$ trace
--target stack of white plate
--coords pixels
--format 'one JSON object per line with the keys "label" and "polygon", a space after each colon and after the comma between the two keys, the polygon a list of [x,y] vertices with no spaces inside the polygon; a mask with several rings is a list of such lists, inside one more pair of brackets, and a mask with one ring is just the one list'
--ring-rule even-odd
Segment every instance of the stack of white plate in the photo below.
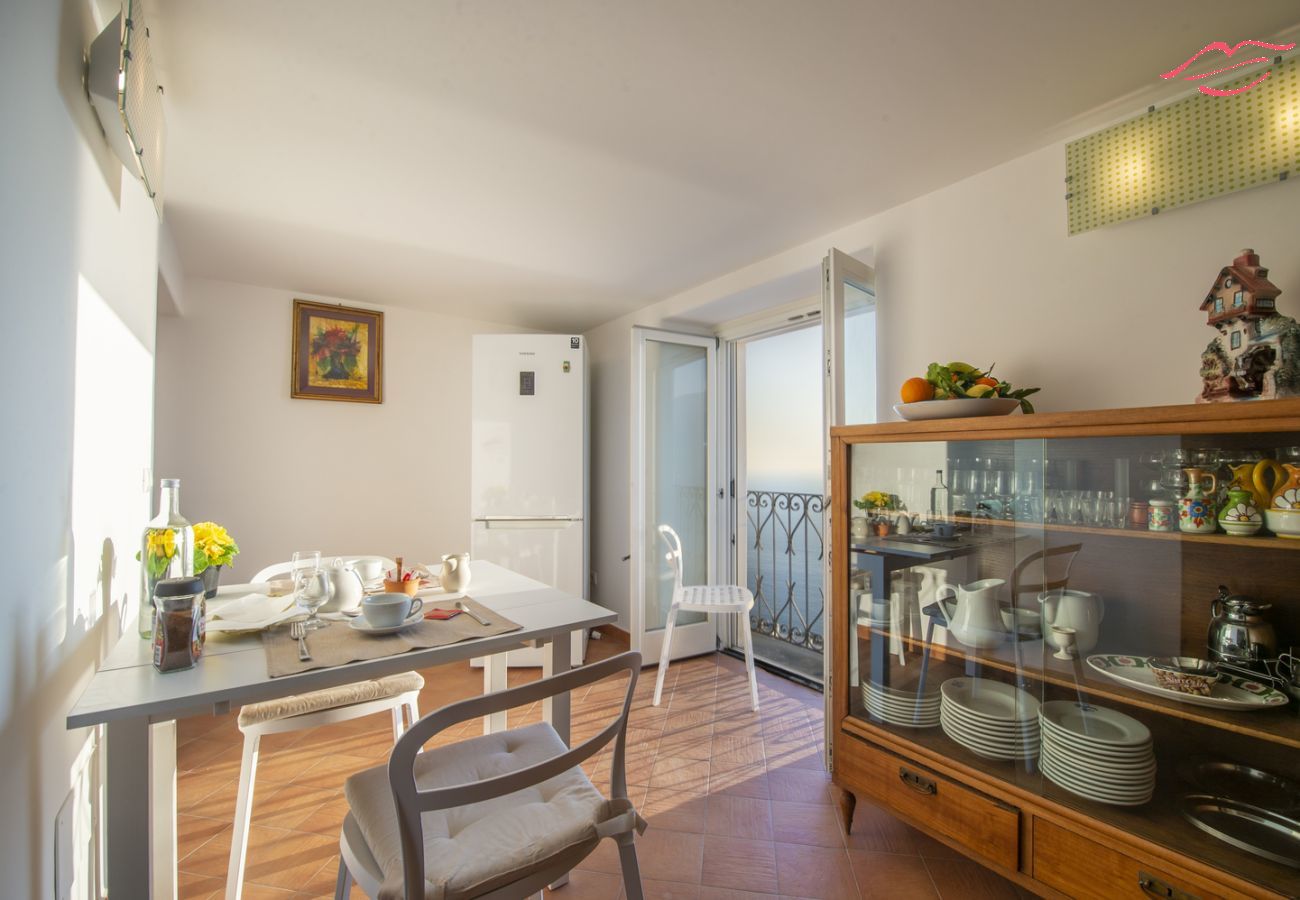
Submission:
{"label": "stack of white plate", "polygon": [[939,725],[940,713],[940,693],[937,685],[928,685],[924,693],[919,698],[915,688],[881,686],[863,678],[861,689],[863,704],[869,713],[889,724],[906,727],[929,728]]}
{"label": "stack of white plate", "polygon": [[1034,758],[1039,754],[1040,730],[1038,717],[1039,703],[1034,697],[1010,685],[990,679],[961,677],[947,680],[942,684],[941,723],[944,732],[955,741],[978,755],[993,759],[1021,760]]}
{"label": "stack of white plate", "polygon": [[1150,731],[1141,722],[1115,710],[1067,701],[1050,701],[1041,707],[1042,749],[1040,765],[1044,774],[1059,786],[1091,800],[1122,806],[1138,806],[1150,800],[1154,792],[1156,767]]}

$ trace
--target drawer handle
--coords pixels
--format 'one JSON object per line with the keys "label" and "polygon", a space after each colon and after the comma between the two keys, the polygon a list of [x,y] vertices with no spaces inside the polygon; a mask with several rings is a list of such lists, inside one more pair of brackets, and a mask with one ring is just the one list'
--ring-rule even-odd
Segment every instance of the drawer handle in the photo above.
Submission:
{"label": "drawer handle", "polygon": [[1183,891],[1143,871],[1138,872],[1138,884],[1142,891],[1152,897],[1165,898],[1165,900],[1201,900],[1196,896]]}
{"label": "drawer handle", "polygon": [[905,767],[900,767],[899,772],[900,780],[908,787],[920,793],[931,795],[937,795],[937,786],[934,781],[923,776],[909,771]]}

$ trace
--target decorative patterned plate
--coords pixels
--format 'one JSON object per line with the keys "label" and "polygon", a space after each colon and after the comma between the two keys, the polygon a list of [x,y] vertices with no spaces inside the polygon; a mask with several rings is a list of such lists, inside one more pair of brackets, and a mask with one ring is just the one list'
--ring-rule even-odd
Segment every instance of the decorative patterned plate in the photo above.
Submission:
{"label": "decorative patterned plate", "polygon": [[1213,686],[1209,696],[1192,695],[1164,688],[1157,683],[1154,673],[1146,664],[1148,656],[1098,655],[1087,656],[1088,665],[1102,674],[1143,692],[1194,705],[1246,711],[1279,707],[1288,703],[1287,695],[1263,683],[1225,674],[1223,678]]}

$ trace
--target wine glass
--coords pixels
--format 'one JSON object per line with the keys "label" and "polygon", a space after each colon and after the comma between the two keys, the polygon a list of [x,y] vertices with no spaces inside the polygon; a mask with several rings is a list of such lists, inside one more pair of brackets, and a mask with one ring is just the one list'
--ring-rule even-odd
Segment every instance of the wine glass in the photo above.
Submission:
{"label": "wine glass", "polygon": [[320,608],[329,598],[330,585],[327,573],[320,568],[320,551],[296,551],[293,555],[291,565],[296,605],[309,614],[304,626],[310,629],[319,629],[327,624],[316,615]]}

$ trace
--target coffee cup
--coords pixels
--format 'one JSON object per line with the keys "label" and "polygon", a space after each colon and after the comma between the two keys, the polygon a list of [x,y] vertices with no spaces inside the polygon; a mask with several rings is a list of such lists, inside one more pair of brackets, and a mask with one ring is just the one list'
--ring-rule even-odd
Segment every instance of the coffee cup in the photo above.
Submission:
{"label": "coffee cup", "polygon": [[955,524],[947,522],[935,522],[932,527],[934,536],[941,538],[952,538],[955,533]]}
{"label": "coffee cup", "polygon": [[363,601],[361,607],[362,616],[372,628],[385,628],[401,625],[406,619],[420,611],[424,602],[419,598],[414,599],[403,593],[381,593],[366,597]]}
{"label": "coffee cup", "polygon": [[369,584],[376,581],[383,575],[385,568],[385,560],[379,557],[361,557],[352,561],[351,565],[365,583]]}

